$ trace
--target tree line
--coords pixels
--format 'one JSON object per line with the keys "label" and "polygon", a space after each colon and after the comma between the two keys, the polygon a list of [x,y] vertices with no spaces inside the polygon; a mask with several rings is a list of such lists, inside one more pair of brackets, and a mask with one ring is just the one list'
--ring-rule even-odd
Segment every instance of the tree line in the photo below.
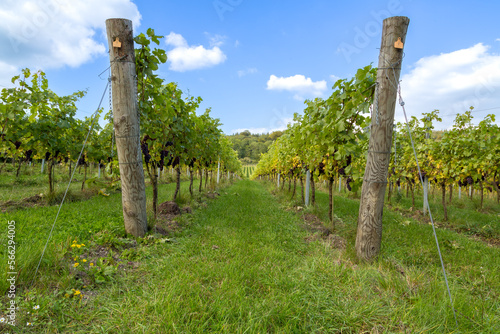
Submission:
{"label": "tree line", "polygon": [[245,164],[256,164],[259,160],[262,154],[267,152],[270,145],[278,138],[282,135],[282,131],[275,131],[265,134],[253,134],[248,130],[247,130],[227,136],[232,144],[232,148],[238,153],[238,158]]}

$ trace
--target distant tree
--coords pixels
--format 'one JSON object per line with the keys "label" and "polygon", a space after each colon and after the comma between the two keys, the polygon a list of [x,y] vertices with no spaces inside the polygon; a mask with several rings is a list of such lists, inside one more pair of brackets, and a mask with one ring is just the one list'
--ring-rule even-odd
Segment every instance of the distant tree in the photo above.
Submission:
{"label": "distant tree", "polygon": [[228,138],[232,144],[233,149],[238,152],[238,158],[243,161],[244,158],[248,158],[246,163],[254,163],[258,162],[262,153],[266,153],[270,145],[278,138],[283,134],[281,131],[275,131],[270,134],[251,134],[250,131],[246,130],[243,132],[228,136]]}
{"label": "distant tree", "polygon": [[282,135],[284,133],[281,131],[275,131],[273,132],[269,135],[270,139],[270,140],[274,141]]}

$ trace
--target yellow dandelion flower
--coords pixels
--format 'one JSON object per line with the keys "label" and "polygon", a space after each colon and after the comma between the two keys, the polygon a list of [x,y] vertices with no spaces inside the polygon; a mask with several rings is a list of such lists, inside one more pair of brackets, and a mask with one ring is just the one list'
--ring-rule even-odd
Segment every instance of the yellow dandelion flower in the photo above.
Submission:
{"label": "yellow dandelion flower", "polygon": [[81,245],[75,245],[79,248],[81,248]]}
{"label": "yellow dandelion flower", "polygon": [[79,263],[76,263],[72,266],[76,267],[79,266]]}
{"label": "yellow dandelion flower", "polygon": [[75,241],[74,239],[73,243],[77,243],[76,239]]}
{"label": "yellow dandelion flower", "polygon": [[84,263],[88,261],[85,259],[83,259],[82,262],[84,262]]}
{"label": "yellow dandelion flower", "polygon": [[73,248],[77,246],[74,244],[71,245],[72,249]]}
{"label": "yellow dandelion flower", "polygon": [[82,293],[78,290],[77,289],[74,293],[75,296],[79,295]]}
{"label": "yellow dandelion flower", "polygon": [[90,266],[94,266],[94,264],[92,263],[90,263]]}
{"label": "yellow dandelion flower", "polygon": [[69,294],[66,293],[65,296],[67,299],[69,296]]}
{"label": "yellow dandelion flower", "polygon": [[81,246],[85,246],[86,245],[82,243]]}

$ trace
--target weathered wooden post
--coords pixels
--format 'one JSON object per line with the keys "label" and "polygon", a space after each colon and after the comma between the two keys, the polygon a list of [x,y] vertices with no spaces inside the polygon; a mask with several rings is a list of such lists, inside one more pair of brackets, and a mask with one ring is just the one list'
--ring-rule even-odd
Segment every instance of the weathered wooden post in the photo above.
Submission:
{"label": "weathered wooden post", "polygon": [[[429,180],[426,172],[424,179],[423,177],[423,214],[424,216],[427,215],[428,201],[429,184]],[[429,139],[430,137],[430,130],[431,129],[427,128],[426,135],[426,139]],[[431,118],[427,117],[426,120],[429,121],[430,119]]]}
{"label": "weathered wooden post", "polygon": [[219,184],[220,180],[220,156],[218,160],[217,175],[217,184]]}
{"label": "weathered wooden post", "polygon": [[120,168],[124,222],[126,232],[138,237],[144,236],[147,231],[147,224],[146,201],[144,174],[140,145],[140,131],[137,98],[137,88],[135,66],[135,60],[132,21],[124,19],[108,19],[106,22],[111,68],[113,115],[117,151]]}
{"label": "weathered wooden post", "polygon": [[310,188],[310,176],[311,178],[310,172],[308,169],[306,172],[306,181],[305,198],[305,206],[309,206]]}
{"label": "weathered wooden post", "polygon": [[409,22],[409,18],[401,16],[387,18],[383,22],[382,39],[379,58],[376,89],[374,103],[367,160],[362,188],[357,230],[356,243],[357,256],[364,260],[371,260],[379,254],[381,245],[382,233],[382,218],[385,192],[390,158],[393,128],[395,107],[403,54],[403,47]]}

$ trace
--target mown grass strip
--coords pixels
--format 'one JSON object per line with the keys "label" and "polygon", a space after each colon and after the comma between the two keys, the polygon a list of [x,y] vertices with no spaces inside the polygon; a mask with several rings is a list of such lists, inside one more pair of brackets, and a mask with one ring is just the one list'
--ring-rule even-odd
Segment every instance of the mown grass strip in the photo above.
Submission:
{"label": "mown grass strip", "polygon": [[[221,196],[206,207],[195,211],[188,226],[170,243],[139,246],[137,250],[139,266],[136,270],[123,272],[112,282],[91,292],[89,299],[57,308],[57,301],[50,300],[49,290],[41,291],[45,314],[33,328],[38,333],[66,332],[81,333],[307,333],[413,332],[448,333],[456,330],[439,269],[439,261],[433,257],[435,252],[430,227],[414,223],[406,224],[398,213],[384,212],[384,244],[382,257],[373,264],[358,264],[352,250],[358,203],[354,200],[336,197],[335,212],[341,219],[337,232],[348,241],[345,252],[318,238],[307,244],[309,233],[302,229],[300,217],[293,212],[283,210],[289,205],[283,200],[290,195],[283,193],[276,199],[258,182],[242,181],[222,191]],[[458,310],[469,317],[471,321],[460,320],[460,332],[499,332],[498,273],[498,252],[480,243],[473,242],[450,231],[438,230],[439,238],[449,237],[452,243],[445,253],[445,260],[450,266],[452,289]],[[327,195],[317,192],[318,216],[325,219]],[[490,267],[479,268],[490,261]]]}
{"label": "mown grass strip", "polygon": [[[383,218],[383,237],[380,257],[372,266],[377,266],[382,276],[399,271],[402,277],[407,283],[409,290],[405,292],[394,290],[394,297],[403,292],[403,298],[409,298],[411,307],[404,310],[412,320],[412,324],[418,328],[427,328],[422,324],[432,324],[433,332],[439,332],[445,328],[453,329],[453,318],[447,296],[443,277],[440,271],[440,264],[433,236],[432,227],[405,216],[401,213],[385,208]],[[461,313],[459,317],[460,329],[466,332],[483,331],[500,332],[500,250],[450,230],[438,229],[437,233],[450,281],[456,309]],[[359,264],[354,250],[359,204],[359,200],[346,198],[342,196],[334,196],[334,213],[341,220],[336,222],[336,233],[346,239],[347,247],[343,258],[365,268],[371,267],[364,264]],[[327,226],[331,225],[328,218],[328,194],[318,190],[316,194],[316,206],[305,211],[316,214]],[[280,198],[285,207],[300,206],[299,195],[293,201],[287,191],[276,191],[274,183],[266,183],[268,188]],[[396,278],[392,277],[388,281],[385,277],[381,283],[384,290],[399,289]],[[415,314],[421,317],[414,318]]]}

